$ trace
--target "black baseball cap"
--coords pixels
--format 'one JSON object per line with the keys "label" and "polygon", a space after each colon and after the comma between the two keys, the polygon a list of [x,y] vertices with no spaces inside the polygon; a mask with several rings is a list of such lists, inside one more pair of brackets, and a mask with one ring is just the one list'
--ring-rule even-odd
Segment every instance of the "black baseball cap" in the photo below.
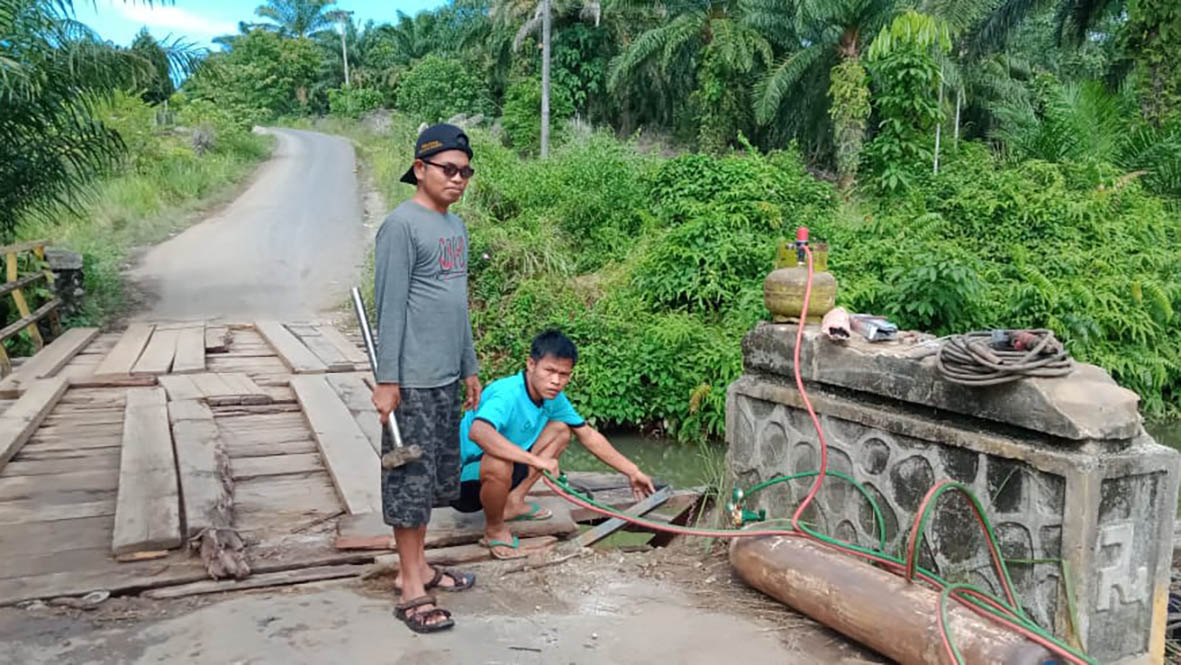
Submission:
{"label": "black baseball cap", "polygon": [[[459,150],[465,152],[470,159],[473,155],[468,137],[463,130],[453,124],[440,123],[431,126],[424,130],[418,137],[415,148],[415,159],[422,159],[441,152],[452,150]],[[413,164],[401,178],[401,182],[414,185],[418,182],[414,172]]]}

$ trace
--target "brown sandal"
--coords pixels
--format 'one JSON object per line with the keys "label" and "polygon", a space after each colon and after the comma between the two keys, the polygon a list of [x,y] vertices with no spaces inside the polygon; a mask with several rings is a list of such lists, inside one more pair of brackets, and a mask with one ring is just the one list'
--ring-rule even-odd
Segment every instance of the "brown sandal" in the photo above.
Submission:
{"label": "brown sandal", "polygon": [[[435,598],[428,594],[404,603],[396,604],[394,612],[395,617],[402,621],[413,631],[419,633],[432,633],[452,628],[454,624],[451,613],[444,609],[436,607],[428,610],[418,611],[422,606],[435,604]],[[442,621],[431,622],[432,618],[443,617]]]}
{"label": "brown sandal", "polygon": [[[440,567],[432,567],[434,574],[433,578],[424,585],[424,590],[429,591],[435,589],[447,592],[459,592],[472,588],[475,583],[475,575],[471,573],[458,571]],[[450,586],[441,586],[440,584],[444,576],[449,576],[454,580],[454,584]],[[395,584],[394,588],[394,592],[400,595],[402,591],[401,587]]]}

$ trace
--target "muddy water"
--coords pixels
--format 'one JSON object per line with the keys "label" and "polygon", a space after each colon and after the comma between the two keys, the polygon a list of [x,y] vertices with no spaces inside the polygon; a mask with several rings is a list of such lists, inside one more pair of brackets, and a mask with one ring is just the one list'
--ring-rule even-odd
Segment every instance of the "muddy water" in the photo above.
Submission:
{"label": "muddy water", "polygon": [[[617,450],[635,463],[647,474],[660,482],[667,483],[676,488],[685,488],[706,484],[711,481],[709,469],[712,464],[719,464],[723,453],[722,446],[715,444],[705,449],[695,445],[688,445],[665,439],[644,437],[634,432],[604,432],[607,438]],[[566,471],[611,471],[612,469],[601,462],[575,441],[562,458],[562,469]]]}
{"label": "muddy water", "polygon": [[[1150,423],[1146,425],[1146,429],[1155,439],[1159,443],[1181,451],[1181,420],[1175,420],[1173,421]],[[1181,518],[1181,496],[1179,496],[1178,501],[1177,515]]]}

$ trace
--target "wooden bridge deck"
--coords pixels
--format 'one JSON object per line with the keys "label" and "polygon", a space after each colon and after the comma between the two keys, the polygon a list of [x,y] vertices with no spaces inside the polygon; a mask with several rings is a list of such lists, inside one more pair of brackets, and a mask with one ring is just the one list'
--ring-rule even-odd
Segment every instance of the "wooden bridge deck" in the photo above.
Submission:
{"label": "wooden bridge deck", "polygon": [[[134,324],[122,333],[68,332],[0,383],[0,604],[102,591],[169,595],[189,582],[223,589],[235,583],[209,584],[210,570],[192,546],[209,530],[224,526],[242,536],[253,579],[269,576],[341,577],[340,566],[371,562],[390,547],[388,531],[379,518],[379,425],[369,399],[369,371],[359,342],[326,325],[258,322],[218,328],[201,324]],[[432,521],[434,560],[453,563],[482,557],[487,552],[471,546],[482,534],[482,518],[439,508]],[[564,503],[553,497],[539,496],[557,515],[553,521],[519,524],[519,533],[541,547],[577,532],[577,524]],[[621,480],[590,473],[598,498],[623,506],[631,503]]]}

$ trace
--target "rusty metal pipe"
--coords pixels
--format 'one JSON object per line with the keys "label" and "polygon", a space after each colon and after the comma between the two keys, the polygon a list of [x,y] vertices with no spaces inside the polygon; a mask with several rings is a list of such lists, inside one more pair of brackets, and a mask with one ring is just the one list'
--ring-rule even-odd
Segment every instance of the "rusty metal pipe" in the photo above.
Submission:
{"label": "rusty metal pipe", "polygon": [[[730,549],[730,561],[744,581],[794,609],[904,665],[946,665],[947,661],[938,624],[939,594],[921,585],[908,583],[901,577],[797,537],[776,536],[733,539]],[[967,665],[1040,665],[1059,662],[1044,648],[955,604],[948,611],[949,629]]]}

